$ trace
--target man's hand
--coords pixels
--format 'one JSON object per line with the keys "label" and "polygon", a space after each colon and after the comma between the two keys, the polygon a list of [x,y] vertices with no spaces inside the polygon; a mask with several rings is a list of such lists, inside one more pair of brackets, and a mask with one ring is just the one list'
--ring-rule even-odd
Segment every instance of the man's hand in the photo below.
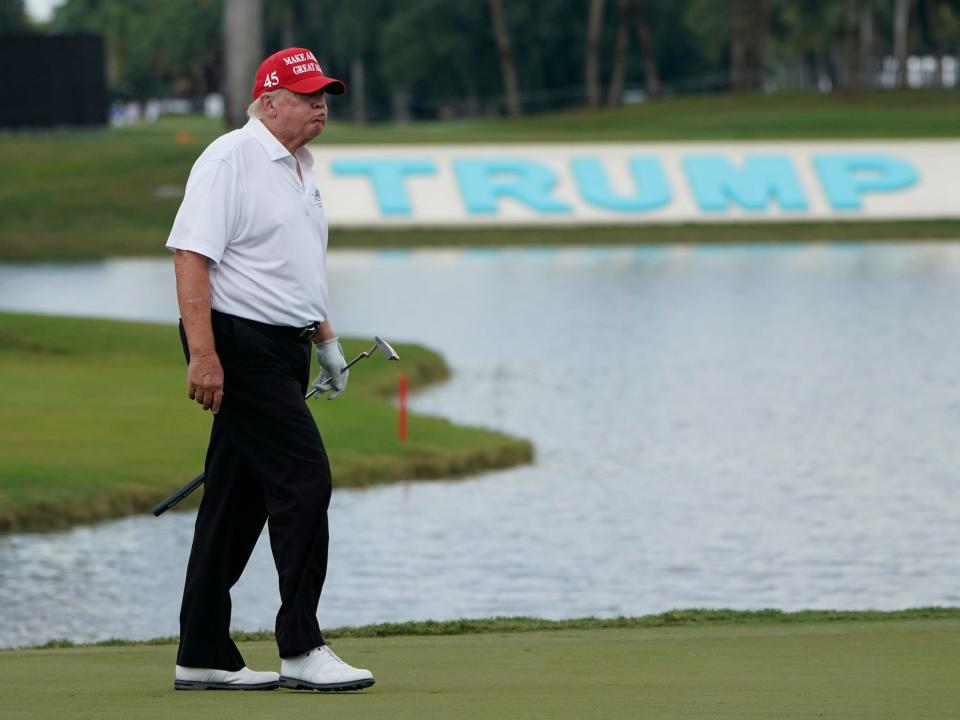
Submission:
{"label": "man's hand", "polygon": [[329,378],[329,382],[316,385],[319,391],[323,392],[332,388],[332,392],[328,395],[328,399],[333,400],[346,389],[349,374],[349,370],[345,370],[346,362],[337,336],[316,344],[316,352],[318,363],[322,369],[325,376]]}
{"label": "man's hand", "polygon": [[222,366],[216,353],[200,355],[191,355],[188,371],[188,396],[202,406],[204,410],[212,410],[214,415],[219,412],[223,396],[224,376]]}

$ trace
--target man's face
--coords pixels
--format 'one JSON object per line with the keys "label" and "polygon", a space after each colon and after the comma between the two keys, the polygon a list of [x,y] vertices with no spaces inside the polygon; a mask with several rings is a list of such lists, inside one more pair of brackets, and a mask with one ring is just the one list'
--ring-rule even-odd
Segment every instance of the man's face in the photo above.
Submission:
{"label": "man's face", "polygon": [[327,118],[327,107],[324,92],[321,90],[311,94],[299,94],[291,91],[280,93],[271,100],[276,113],[274,124],[281,141],[289,141],[298,146],[308,143],[323,131]]}

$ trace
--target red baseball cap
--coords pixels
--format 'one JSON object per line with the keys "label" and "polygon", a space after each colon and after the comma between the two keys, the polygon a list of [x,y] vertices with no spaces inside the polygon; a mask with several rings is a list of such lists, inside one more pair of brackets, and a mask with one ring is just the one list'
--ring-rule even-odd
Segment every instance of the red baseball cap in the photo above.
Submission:
{"label": "red baseball cap", "polygon": [[256,74],[253,92],[254,99],[265,93],[282,87],[297,93],[310,94],[322,89],[331,94],[339,95],[345,93],[346,87],[342,81],[324,75],[314,54],[309,49],[295,47],[282,50],[271,55],[262,62]]}

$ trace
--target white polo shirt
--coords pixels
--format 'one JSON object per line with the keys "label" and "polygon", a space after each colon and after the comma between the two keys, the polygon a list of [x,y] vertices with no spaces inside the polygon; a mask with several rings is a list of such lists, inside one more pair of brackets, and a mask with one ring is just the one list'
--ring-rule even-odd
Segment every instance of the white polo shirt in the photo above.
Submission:
{"label": "white polo shirt", "polygon": [[222,136],[207,147],[194,164],[187,182],[184,197],[166,244],[167,248],[193,251],[210,258],[211,305],[214,310],[270,324],[302,327],[328,318],[325,266],[328,235],[327,219],[314,178],[312,153],[305,147],[296,151],[303,179],[298,178],[295,159],[259,119],[250,119],[244,127]]}

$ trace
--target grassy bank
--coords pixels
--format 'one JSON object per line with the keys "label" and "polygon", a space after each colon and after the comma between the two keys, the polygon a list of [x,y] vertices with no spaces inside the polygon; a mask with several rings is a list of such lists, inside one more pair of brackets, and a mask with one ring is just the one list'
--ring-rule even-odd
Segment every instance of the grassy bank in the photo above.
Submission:
{"label": "grassy bank", "polygon": [[[0,260],[63,260],[160,253],[179,202],[177,195],[197,154],[223,130],[217,122],[196,118],[167,118],[153,126],[114,130],[0,135],[0,149],[10,181],[0,187]],[[677,98],[614,110],[574,111],[521,119],[439,123],[381,124],[359,127],[333,121],[321,143],[486,142],[829,139],[876,138],[954,138],[959,136],[960,93],[932,91],[851,95],[702,96]],[[335,231],[332,240],[334,247],[364,246],[562,243],[761,241],[880,238],[960,238],[960,221],[868,223],[838,223],[632,227],[591,229],[588,234],[574,228],[557,230]]]}
{"label": "grassy bank", "polygon": [[[839,622],[812,617],[809,621],[723,623],[649,627],[588,627],[524,632],[338,639],[332,644],[347,660],[374,670],[378,684],[362,694],[329,696],[281,691],[270,693],[178,693],[172,690],[173,648],[168,646],[95,647],[0,651],[0,671],[5,679],[4,708],[12,717],[151,718],[194,716],[239,720],[294,713],[322,713],[348,718],[652,718],[734,720],[749,718],[833,718],[840,720],[891,718],[951,718],[960,702],[954,671],[960,661],[960,619],[890,619],[884,622]],[[276,647],[270,640],[241,643],[247,663],[265,669],[277,666]]]}
{"label": "grassy bank", "polygon": [[594,226],[587,229],[576,226],[442,229],[393,229],[389,231],[361,229],[337,230],[337,246],[343,248],[383,248],[465,246],[478,247],[508,247],[594,244],[599,245],[724,244],[752,243],[850,242],[899,242],[915,240],[949,241],[960,238],[960,220],[938,220],[784,222],[772,223],[658,224],[623,226]]}
{"label": "grassy bank", "polygon": [[[764,625],[811,623],[883,622],[914,620],[960,620],[960,607],[925,607],[893,611],[808,610],[788,612],[775,609],[751,610],[713,609],[693,609],[673,610],[653,615],[606,618],[589,617],[561,620],[551,620],[521,616],[439,621],[415,621],[324,629],[324,636],[330,640],[349,638],[380,638],[404,636],[443,636],[473,634],[543,632],[581,630],[630,629],[695,626]],[[139,645],[170,645],[179,643],[176,636],[168,636],[144,640],[128,640],[116,638],[89,644],[77,644],[65,639],[53,640],[32,649],[45,649],[75,647],[121,647]],[[273,640],[273,631],[233,631],[232,636],[236,642],[247,642]]]}
{"label": "grassy bank", "polygon": [[[143,511],[202,470],[210,417],[185,397],[185,368],[175,327],[7,314],[0,316],[0,428],[0,532],[55,528]],[[490,431],[455,426],[441,417],[411,416],[407,443],[396,438],[396,412],[389,401],[400,371],[407,373],[412,389],[447,378],[448,370],[439,355],[417,346],[400,344],[401,363],[369,361],[352,376],[348,392],[335,402],[310,402],[331,457],[336,486],[345,487],[420,478],[448,477],[530,461],[533,451],[528,443]],[[369,340],[344,341],[348,357],[369,346]]]}

